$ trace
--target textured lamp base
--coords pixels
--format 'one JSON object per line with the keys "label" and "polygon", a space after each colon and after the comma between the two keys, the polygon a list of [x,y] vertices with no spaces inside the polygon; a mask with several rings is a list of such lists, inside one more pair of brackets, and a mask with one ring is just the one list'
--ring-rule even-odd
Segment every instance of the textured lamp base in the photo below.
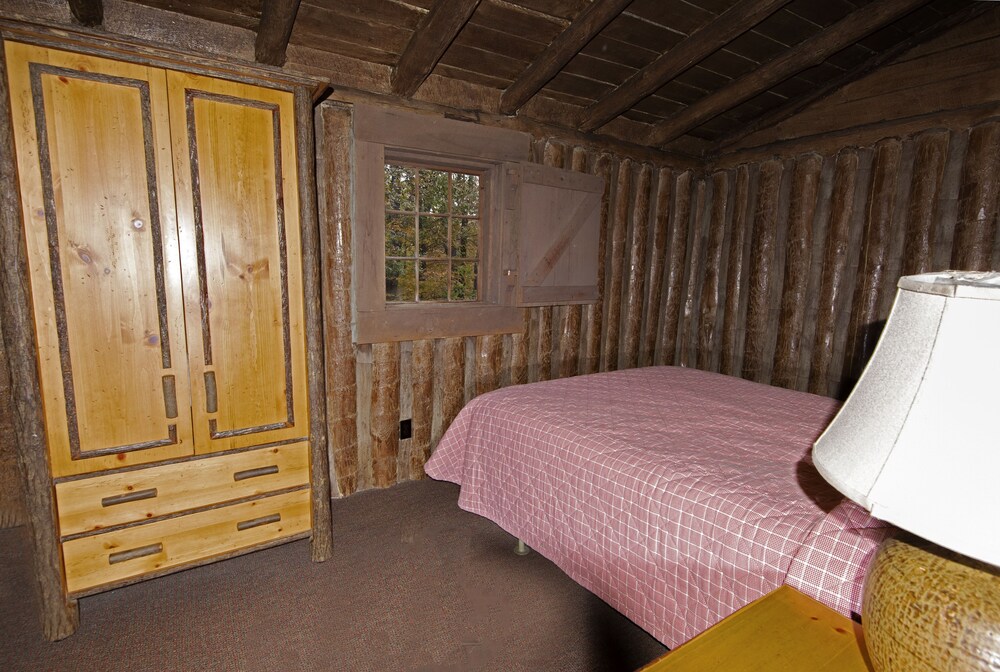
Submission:
{"label": "textured lamp base", "polygon": [[886,541],[879,550],[867,575],[863,603],[863,618],[866,643],[876,672],[905,671],[909,672],[940,671],[995,671],[1000,669],[1000,569],[965,557],[908,535]]}

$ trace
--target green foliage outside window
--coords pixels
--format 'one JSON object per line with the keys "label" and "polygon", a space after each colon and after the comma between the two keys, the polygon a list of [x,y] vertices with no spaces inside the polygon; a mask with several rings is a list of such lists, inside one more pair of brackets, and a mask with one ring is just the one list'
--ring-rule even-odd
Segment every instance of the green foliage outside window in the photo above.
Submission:
{"label": "green foliage outside window", "polygon": [[385,254],[386,302],[416,302],[439,301],[457,302],[478,300],[478,277],[480,226],[480,175],[445,171],[386,163],[385,168]]}

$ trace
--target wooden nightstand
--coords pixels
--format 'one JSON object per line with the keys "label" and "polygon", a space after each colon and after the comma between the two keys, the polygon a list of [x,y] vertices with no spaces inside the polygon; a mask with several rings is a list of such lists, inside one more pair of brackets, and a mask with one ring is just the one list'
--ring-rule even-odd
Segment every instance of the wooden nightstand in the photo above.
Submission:
{"label": "wooden nightstand", "polygon": [[771,671],[846,672],[871,672],[864,646],[861,626],[814,600],[787,586],[782,586],[738,611],[692,639],[643,668],[640,672],[686,672],[720,670],[728,672]]}

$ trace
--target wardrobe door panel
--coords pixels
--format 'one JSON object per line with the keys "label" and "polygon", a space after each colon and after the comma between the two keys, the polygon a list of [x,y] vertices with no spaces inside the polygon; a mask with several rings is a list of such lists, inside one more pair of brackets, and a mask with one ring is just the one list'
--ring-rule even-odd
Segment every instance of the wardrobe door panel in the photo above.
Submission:
{"label": "wardrobe door panel", "polygon": [[7,42],[7,52],[24,222],[28,251],[47,434],[54,476],[63,476],[184,456],[192,451],[178,246],[176,232],[164,70]]}
{"label": "wardrobe door panel", "polygon": [[302,438],[308,435],[304,340],[293,101],[292,94],[170,71],[168,75],[178,197],[178,214],[182,243],[196,450],[206,452]]}

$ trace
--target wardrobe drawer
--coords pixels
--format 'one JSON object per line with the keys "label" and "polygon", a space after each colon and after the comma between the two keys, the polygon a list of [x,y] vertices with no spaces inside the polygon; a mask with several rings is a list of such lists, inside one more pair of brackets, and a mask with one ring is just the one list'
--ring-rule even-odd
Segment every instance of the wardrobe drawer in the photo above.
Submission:
{"label": "wardrobe drawer", "polygon": [[309,530],[311,519],[309,489],[303,489],[282,494],[72,540],[63,543],[67,590],[71,593],[223,555]]}
{"label": "wardrobe drawer", "polygon": [[309,459],[308,442],[199,459],[59,483],[55,485],[60,532],[64,536],[96,530],[302,485],[309,482]]}

